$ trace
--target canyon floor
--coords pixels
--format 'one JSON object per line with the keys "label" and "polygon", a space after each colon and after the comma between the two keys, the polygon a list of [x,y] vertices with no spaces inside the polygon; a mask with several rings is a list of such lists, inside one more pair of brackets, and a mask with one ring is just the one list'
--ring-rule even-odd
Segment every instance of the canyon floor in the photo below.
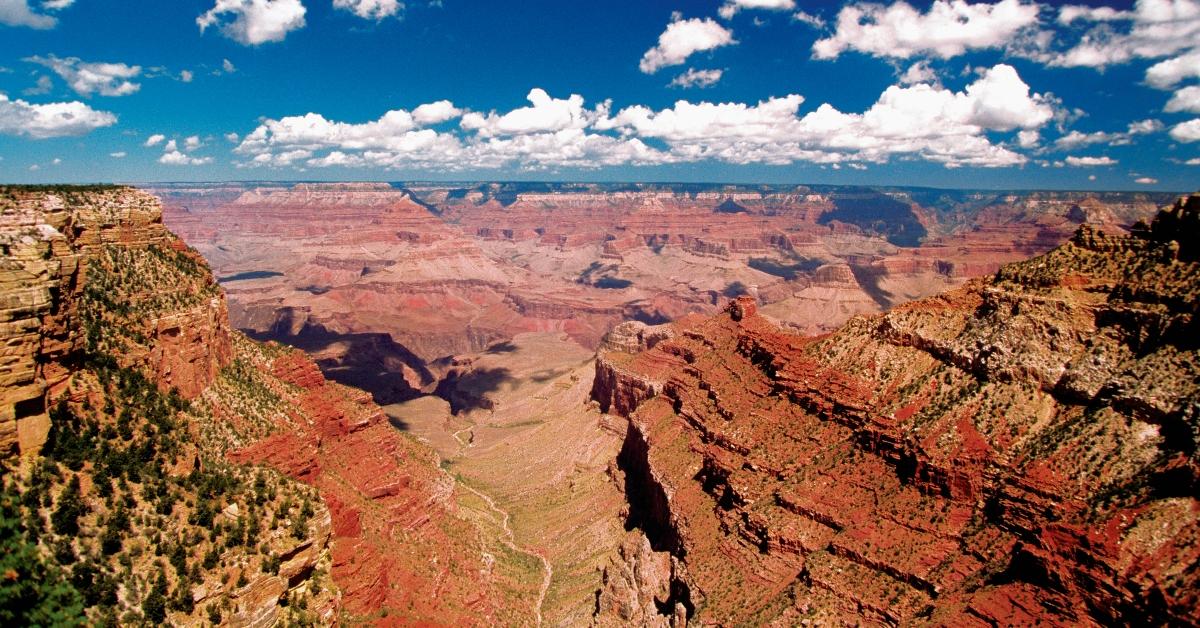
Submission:
{"label": "canyon floor", "polygon": [[544,560],[535,565],[544,571],[547,583],[541,610],[547,623],[578,625],[593,616],[598,575],[626,533],[620,515],[626,500],[612,468],[624,436],[625,420],[602,414],[589,396],[594,374],[593,354],[560,333],[525,333],[474,358],[473,369],[460,380],[458,390],[471,396],[467,406],[453,415],[446,400],[431,395],[384,407],[394,424],[437,449],[443,465],[466,489],[459,503],[474,515],[511,529],[515,546]]}

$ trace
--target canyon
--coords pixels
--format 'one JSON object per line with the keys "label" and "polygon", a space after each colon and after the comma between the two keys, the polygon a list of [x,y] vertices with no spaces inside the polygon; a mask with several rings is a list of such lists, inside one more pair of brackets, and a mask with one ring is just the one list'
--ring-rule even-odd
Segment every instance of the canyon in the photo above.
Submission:
{"label": "canyon", "polygon": [[[1,188],[5,352],[0,427],[6,483],[22,520],[54,519],[76,489],[88,506],[75,541],[55,530],[21,537],[82,596],[90,623],[150,618],[158,588],[170,592],[166,615],[173,622],[569,625],[1108,623],[1145,619],[1195,624],[1198,563],[1195,441],[1200,379],[1195,314],[1200,200],[1148,193],[962,192],[924,189],[640,184],[263,183],[81,188]],[[165,479],[158,483],[91,450],[128,429],[129,415],[136,428],[130,451],[147,452]],[[98,541],[124,507],[135,521],[111,556]],[[98,598],[76,573],[81,563],[114,589]],[[201,492],[207,473],[226,488],[212,505]],[[194,539],[189,551],[158,539]]]}

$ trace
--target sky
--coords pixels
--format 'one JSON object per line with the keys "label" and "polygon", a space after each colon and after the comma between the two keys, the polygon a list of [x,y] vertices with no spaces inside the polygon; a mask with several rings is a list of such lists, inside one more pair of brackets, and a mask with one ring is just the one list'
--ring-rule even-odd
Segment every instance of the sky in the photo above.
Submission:
{"label": "sky", "polygon": [[1200,0],[1058,3],[1030,1],[584,0],[0,0],[0,182],[304,180],[545,180],[851,184],[1014,189],[1195,190],[1200,172]]}

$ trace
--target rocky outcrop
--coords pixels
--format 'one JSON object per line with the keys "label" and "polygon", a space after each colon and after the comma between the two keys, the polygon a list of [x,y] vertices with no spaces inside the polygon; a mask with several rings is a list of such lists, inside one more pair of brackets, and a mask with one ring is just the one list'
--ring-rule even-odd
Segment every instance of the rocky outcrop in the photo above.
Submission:
{"label": "rocky outcrop", "polygon": [[[0,340],[6,348],[0,373],[5,399],[0,404],[0,452],[7,454],[37,452],[49,431],[48,400],[58,394],[70,372],[69,365],[87,340],[77,306],[86,291],[101,289],[88,281],[88,265],[104,265],[114,250],[168,250],[174,255],[195,256],[165,229],[161,220],[161,206],[153,196],[127,188],[63,189],[46,192],[17,188],[0,188],[0,239],[4,254],[0,268],[0,292],[4,299],[0,316]],[[158,296],[185,305],[168,309],[143,309],[134,334],[141,337],[120,355],[123,364],[145,366],[165,389],[174,388],[190,399],[214,380],[218,371],[228,362],[230,349],[224,301],[209,278],[199,278],[196,285],[160,286]],[[208,299],[191,298],[209,291]]]}
{"label": "rocky outcrop", "polygon": [[[1184,199],[1130,236],[1114,236],[1085,224],[1066,245],[937,298],[906,304],[883,316],[855,319],[831,335],[805,338],[784,332],[740,298],[721,316],[673,323],[673,337],[637,354],[603,349],[597,364],[618,364],[621,377],[603,379],[598,365],[594,397],[631,420],[621,460],[631,504],[629,522],[642,529],[660,564],[671,558],[669,604],[655,603],[660,623],[682,604],[690,622],[731,624],[877,622],[891,624],[1192,623],[1200,589],[1200,503],[1197,499],[1200,374],[1195,316],[1200,265],[1188,257],[1200,228],[1200,196]],[[630,599],[631,584],[602,589],[600,600]],[[600,609],[600,618],[634,614],[615,602]],[[631,551],[619,573],[653,561]],[[658,382],[657,395],[642,395],[646,381]]]}

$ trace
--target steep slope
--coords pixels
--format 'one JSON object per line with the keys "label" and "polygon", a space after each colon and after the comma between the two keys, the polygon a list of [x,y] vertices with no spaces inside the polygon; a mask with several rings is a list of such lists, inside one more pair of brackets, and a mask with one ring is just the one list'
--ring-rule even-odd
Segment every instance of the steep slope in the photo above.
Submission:
{"label": "steep slope", "polygon": [[1132,236],[1111,236],[1084,225],[1069,242],[1041,257],[1004,267],[993,278],[871,318],[856,318],[831,335],[806,338],[785,333],[759,314],[752,299],[739,299],[714,318],[691,317],[656,329],[629,323],[611,336],[599,356],[593,394],[604,410],[630,416],[631,426],[620,458],[631,503],[630,523],[644,531],[651,547],[635,548],[610,566],[597,605],[601,624],[638,619],[654,623],[685,615],[702,622],[795,624],[800,621],[967,625],[1049,623],[1195,623],[1200,594],[1200,458],[1200,349],[1197,310],[1200,282],[1200,197],[1192,196],[1161,212],[1150,227],[1138,226]]}
{"label": "steep slope", "polygon": [[525,575],[523,557],[508,556],[498,533],[461,516],[454,480],[440,470],[433,452],[398,433],[366,393],[325,381],[315,364],[300,351],[256,343],[229,329],[223,295],[202,259],[163,227],[158,199],[128,188],[11,188],[0,188],[0,333],[5,350],[0,357],[0,436],[3,494],[0,498],[0,536],[7,575],[0,583],[0,623],[226,623],[257,626],[361,619],[382,623],[517,623],[534,616],[540,580]]}

